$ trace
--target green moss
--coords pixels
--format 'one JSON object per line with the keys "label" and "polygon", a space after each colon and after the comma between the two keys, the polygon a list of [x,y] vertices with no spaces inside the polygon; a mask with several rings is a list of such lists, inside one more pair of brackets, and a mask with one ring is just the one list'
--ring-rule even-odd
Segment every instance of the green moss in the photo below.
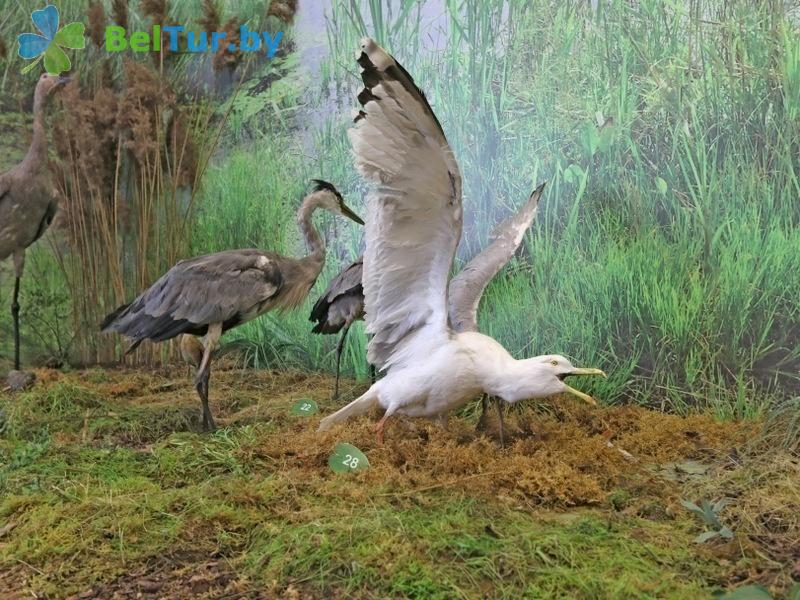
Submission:
{"label": "green moss", "polygon": [[[712,567],[692,555],[689,534],[666,534],[665,526],[638,519],[612,524],[591,514],[568,526],[546,514],[511,512],[473,500],[434,496],[423,509],[412,502],[399,506],[386,499],[363,505],[299,490],[289,491],[267,473],[244,477],[232,446],[218,441],[173,439],[151,454],[127,449],[105,450],[82,447],[46,452],[15,472],[9,481],[11,490],[0,506],[0,517],[18,524],[4,549],[8,559],[22,558],[42,571],[35,584],[54,597],[83,589],[96,580],[105,580],[166,550],[222,551],[251,580],[305,581],[323,594],[335,589],[412,598],[476,597],[473,581],[499,597],[700,597]],[[635,527],[640,538],[645,528],[650,541],[642,542],[628,537]],[[177,478],[174,465],[186,463]],[[210,459],[227,453],[228,461]]]}
{"label": "green moss", "polygon": [[608,496],[608,503],[613,509],[618,511],[622,510],[628,506],[632,499],[630,492],[622,488],[615,488]]}
{"label": "green moss", "polygon": [[[618,509],[643,490],[631,473],[631,486],[621,483],[609,493],[609,507],[553,512],[545,507],[506,502],[502,488],[495,497],[472,496],[468,488],[414,491],[415,483],[401,493],[369,478],[371,471],[386,467],[387,455],[375,454],[372,469],[359,477],[337,477],[326,470],[326,456],[312,440],[288,453],[283,428],[304,429],[296,420],[285,420],[291,401],[277,402],[278,388],[272,388],[257,407],[260,420],[248,425],[232,425],[210,435],[191,432],[158,433],[162,427],[174,426],[173,411],[197,411],[189,381],[179,397],[142,401],[118,391],[128,389],[126,376],[112,373],[96,378],[98,389],[117,390],[112,400],[90,387],[72,383],[80,374],[61,376],[63,380],[2,401],[4,409],[13,412],[14,435],[0,439],[0,479],[4,492],[0,504],[0,528],[10,522],[16,526],[3,537],[0,568],[28,563],[29,588],[56,599],[145,570],[159,560],[174,561],[178,573],[199,556],[222,556],[233,577],[256,587],[276,586],[278,596],[295,584],[320,597],[475,598],[707,598],[721,568],[712,554],[699,554],[690,520],[643,520]],[[143,422],[153,438],[147,444],[129,443]],[[289,377],[286,384],[307,394],[298,377]],[[329,382],[313,380],[327,389]]]}

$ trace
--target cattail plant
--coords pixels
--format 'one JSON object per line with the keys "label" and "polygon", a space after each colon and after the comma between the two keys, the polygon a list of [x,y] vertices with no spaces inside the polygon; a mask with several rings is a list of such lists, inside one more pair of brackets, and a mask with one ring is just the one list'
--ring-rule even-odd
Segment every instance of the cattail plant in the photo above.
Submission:
{"label": "cattail plant", "polygon": [[273,16],[286,24],[290,24],[293,22],[294,16],[297,10],[297,0],[272,0],[267,11],[267,16]]}
{"label": "cattail plant", "polygon": [[168,48],[169,44],[165,43],[166,35],[162,27],[169,24],[175,24],[168,20],[169,10],[169,4],[168,0],[142,0],[140,7],[141,12],[150,18],[153,25],[162,25],[160,51],[151,54],[154,65],[163,71],[165,59],[169,56]]}
{"label": "cattail plant", "polygon": [[119,26],[127,29],[128,25],[128,0],[112,0],[112,19],[115,24]]}
{"label": "cattail plant", "polygon": [[[136,293],[189,251],[195,191],[216,142],[215,136],[207,137],[212,112],[203,106],[181,106],[175,91],[161,73],[143,63],[129,61],[124,66],[124,82],[118,92],[100,83],[82,95],[76,85],[69,86],[65,100],[66,113],[56,136],[60,154],[64,159],[59,183],[64,199],[64,210],[69,249],[59,253],[59,260],[71,288],[83,290],[73,298],[73,321],[78,335],[74,345],[75,358],[81,363],[110,361],[118,356],[117,339],[98,335],[97,326],[105,313]],[[138,352],[138,360],[150,362],[157,357],[151,347]]]}
{"label": "cattail plant", "polygon": [[216,32],[221,30],[221,25],[222,19],[220,10],[215,0],[204,0],[202,7],[202,15],[198,22],[200,25],[202,30],[208,32]]}
{"label": "cattail plant", "polygon": [[88,21],[88,27],[85,33],[99,49],[104,45],[104,34],[107,21],[104,7],[102,2],[91,2],[87,11]]}

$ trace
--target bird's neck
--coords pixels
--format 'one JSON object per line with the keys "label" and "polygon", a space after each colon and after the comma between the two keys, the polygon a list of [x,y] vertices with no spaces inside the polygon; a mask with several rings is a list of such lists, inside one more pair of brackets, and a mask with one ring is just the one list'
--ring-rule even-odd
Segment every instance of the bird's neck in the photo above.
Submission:
{"label": "bird's neck", "polygon": [[314,211],[320,206],[324,198],[321,192],[315,192],[305,197],[298,211],[297,218],[297,224],[301,234],[305,240],[309,253],[304,260],[314,263],[319,263],[320,269],[324,263],[325,255],[325,245],[322,237],[314,225],[312,219]]}
{"label": "bird's neck", "polygon": [[34,109],[33,136],[31,145],[25,158],[25,162],[40,162],[46,160],[47,154],[47,136],[45,126],[45,114],[46,96],[41,92],[37,90],[34,101]]}

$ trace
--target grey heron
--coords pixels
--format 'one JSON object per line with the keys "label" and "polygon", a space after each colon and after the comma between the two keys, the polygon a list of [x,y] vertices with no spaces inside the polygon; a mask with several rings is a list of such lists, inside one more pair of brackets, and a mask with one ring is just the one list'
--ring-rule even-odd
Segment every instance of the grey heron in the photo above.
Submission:
{"label": "grey heron", "polygon": [[[536,215],[539,199],[544,188],[543,183],[530,196],[518,211],[501,222],[492,232],[490,244],[478,254],[450,281],[448,299],[449,317],[451,326],[455,332],[478,331],[477,314],[480,301],[487,286],[494,277],[514,256]],[[364,297],[362,284],[363,256],[359,256],[354,262],[346,266],[332,281],[313,307],[310,317],[310,321],[317,321],[312,332],[327,334],[342,332],[337,347],[336,377],[333,398],[338,398],[341,353],[348,331],[353,322],[364,318]],[[504,446],[504,426],[500,399],[495,398],[500,430],[500,442]],[[482,412],[479,424],[484,422],[487,409],[488,396],[482,397]]]}
{"label": "grey heron", "polygon": [[32,142],[22,162],[0,175],[0,262],[13,254],[15,281],[11,307],[13,326],[14,350],[14,370],[20,370],[19,290],[25,263],[25,250],[40,238],[51,224],[58,209],[57,193],[52,184],[48,167],[47,138],[45,127],[45,113],[48,100],[54,92],[69,81],[69,77],[55,76],[44,73],[39,79],[35,88],[33,112],[34,116]]}
{"label": "grey heron", "polygon": [[367,332],[373,335],[368,348],[368,360],[387,373],[360,397],[321,421],[320,431],[379,406],[386,411],[375,427],[378,444],[382,443],[385,424],[393,414],[433,418],[445,423],[448,413],[482,392],[510,403],[568,392],[594,405],[592,397],[566,384],[565,378],[572,375],[605,375],[600,369],[575,367],[563,356],[551,355],[515,360],[495,339],[473,331],[458,333],[448,319],[448,281],[462,227],[461,173],[437,117],[407,71],[370,38],[363,38],[358,59],[364,88],[357,97],[363,108],[356,113],[349,134],[357,168],[364,178],[376,183],[367,198],[366,248],[362,283],[365,295]]}
{"label": "grey heron", "polygon": [[[363,319],[364,311],[364,300],[362,284],[363,257],[359,256],[353,263],[346,266],[330,283],[328,287],[315,303],[310,314],[309,320],[316,323],[312,329],[312,333],[323,334],[333,334],[342,332],[336,347],[336,372],[333,399],[337,399],[339,395],[340,369],[341,356],[346,338],[351,326],[355,321]],[[370,365],[371,381],[375,382],[374,366]]]}
{"label": "grey heron", "polygon": [[197,366],[195,385],[202,404],[202,420],[205,429],[212,430],[216,428],[208,404],[208,390],[211,354],[222,333],[274,309],[288,310],[296,307],[305,299],[324,266],[326,252],[323,238],[313,225],[312,216],[316,208],[322,208],[362,224],[362,220],[346,205],[342,196],[332,184],[314,179],[315,187],[303,200],[297,214],[297,223],[310,251],[307,256],[297,259],[258,249],[229,250],[180,261],[152,285],[131,302],[121,306],[107,316],[101,326],[104,332],[114,331],[134,340],[127,353],[133,351],[145,339],[160,342],[185,334],[204,337],[201,354],[197,350],[199,345],[183,338],[180,349],[185,358]]}

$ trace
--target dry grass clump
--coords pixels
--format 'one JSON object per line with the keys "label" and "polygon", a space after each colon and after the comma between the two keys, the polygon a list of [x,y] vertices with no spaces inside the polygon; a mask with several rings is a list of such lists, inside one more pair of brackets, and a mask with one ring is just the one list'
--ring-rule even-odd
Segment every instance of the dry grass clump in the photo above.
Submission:
{"label": "dry grass clump", "polygon": [[[240,38],[239,34],[240,28],[240,23],[237,18],[232,17],[223,25],[222,30],[226,35],[225,39],[227,43],[222,45],[214,56],[212,64],[215,71],[221,71],[226,68],[232,74],[243,60],[243,53],[238,49],[240,44]],[[233,50],[229,49],[232,44],[237,49]]]}
{"label": "dry grass clump", "polygon": [[198,21],[203,31],[210,32],[220,31],[222,19],[221,12],[217,3],[215,0],[204,0],[202,6],[202,16]]}
{"label": "dry grass clump", "polygon": [[[448,431],[423,422],[398,419],[389,427],[385,447],[375,448],[371,422],[363,419],[326,434],[329,445],[336,440],[348,439],[363,449],[369,449],[375,458],[367,479],[393,487],[419,487],[440,486],[489,497],[505,496],[525,505],[571,506],[603,503],[611,491],[627,479],[640,478],[651,494],[665,494],[663,483],[652,478],[645,466],[664,461],[725,452],[745,438],[736,424],[715,422],[712,417],[698,415],[681,424],[679,418],[635,407],[588,409],[565,400],[558,410],[559,416],[525,412],[507,425],[521,432],[534,431],[534,435],[518,436],[508,449],[500,450],[495,440],[476,433],[471,423],[453,419]],[[302,431],[292,437],[302,447],[314,446],[316,437],[305,437]],[[612,435],[616,446],[630,452],[637,459],[634,464],[606,443]]]}
{"label": "dry grass clump", "polygon": [[610,431],[614,434],[613,441],[636,456],[646,456],[652,463],[662,463],[683,458],[704,459],[718,451],[727,451],[741,444],[754,432],[761,429],[758,423],[742,423],[717,421],[709,414],[693,414],[682,416],[641,409],[637,407],[615,407],[608,410],[603,417],[603,423],[608,425]]}
{"label": "dry grass clump", "polygon": [[139,8],[144,15],[150,18],[152,24],[162,26],[160,51],[150,53],[153,63],[159,70],[163,71],[166,60],[175,54],[170,51],[168,42],[166,43],[168,38],[166,33],[163,29],[164,26],[177,24],[175,21],[168,18],[170,9],[169,0],[142,0]]}
{"label": "dry grass clump", "polygon": [[[509,416],[507,424],[513,438],[508,448],[501,449],[495,439],[475,431],[473,422],[454,417],[446,430],[426,421],[393,417],[389,422],[384,446],[376,446],[372,419],[359,418],[322,434],[317,433],[318,418],[300,418],[289,415],[290,406],[301,397],[316,398],[324,415],[335,408],[329,400],[330,378],[323,375],[292,372],[283,373],[216,369],[211,400],[218,422],[233,427],[268,422],[271,426],[240,451],[275,463],[287,478],[297,483],[313,481],[321,493],[343,493],[328,471],[327,458],[338,441],[349,441],[370,455],[371,469],[357,475],[362,485],[346,491],[350,494],[390,493],[404,495],[435,489],[504,501],[525,506],[561,507],[603,504],[615,488],[635,482],[636,492],[651,497],[678,499],[668,482],[652,475],[651,465],[685,459],[721,460],[750,436],[756,425],[717,422],[711,415],[674,416],[636,407],[588,408],[566,399],[556,401],[549,414],[530,410]],[[138,407],[180,406],[191,414],[199,411],[198,402],[185,368],[154,373],[114,372],[92,384],[93,389],[123,406]],[[49,385],[48,370],[38,372],[40,384]],[[637,461],[629,461],[617,448],[633,454]],[[607,446],[610,438],[616,447]]]}
{"label": "dry grass clump", "polygon": [[[94,369],[66,374],[40,368],[34,389],[10,400],[0,394],[9,440],[17,440],[22,467],[7,472],[16,490],[34,473],[41,485],[70,501],[70,519],[63,518],[64,504],[5,507],[18,526],[12,537],[15,543],[43,527],[41,514],[64,524],[59,531],[77,550],[89,543],[74,532],[86,518],[92,520],[92,536],[110,536],[109,549],[61,565],[58,577],[104,573],[89,598],[121,597],[151,589],[163,595],[236,593],[248,589],[248,574],[267,572],[288,582],[295,568],[328,573],[343,548],[366,535],[375,546],[357,560],[397,566],[414,550],[418,538],[429,544],[419,561],[462,561],[465,546],[476,556],[497,556],[498,546],[527,554],[541,550],[558,564],[558,552],[575,553],[574,545],[588,534],[614,556],[641,548],[680,548],[685,561],[669,570],[701,578],[695,564],[717,565],[701,577],[727,587],[746,581],[765,583],[778,591],[787,589],[798,546],[798,461],[764,456],[735,462],[758,432],[760,424],[719,422],[709,415],[674,416],[636,407],[586,407],[566,398],[526,405],[508,415],[509,446],[501,450],[494,436],[474,431],[474,418],[452,417],[447,430],[423,420],[391,418],[383,447],[375,446],[374,418],[358,418],[321,435],[315,431],[320,417],[291,416],[290,407],[301,398],[315,398],[324,416],[351,398],[330,402],[331,377],[316,373],[240,370],[224,357],[215,368],[210,401],[221,430],[213,435],[199,433],[199,404],[186,367],[171,367],[147,371]],[[717,498],[723,494],[735,499],[720,517],[738,534],[732,543],[690,544],[702,526],[678,504],[679,499]],[[352,442],[368,455],[371,468],[355,474],[334,475],[326,463],[337,442]],[[665,477],[657,466],[671,461],[704,462],[709,472],[678,478]],[[232,570],[182,555],[189,548],[218,549]],[[39,543],[29,562],[42,570],[52,559],[52,543]],[[108,559],[123,528],[127,565]],[[448,541],[425,537],[430,528],[445,530]],[[113,503],[86,499],[86,488],[99,497],[114,497]],[[50,452],[26,469],[27,455]],[[166,548],[175,549],[170,561],[157,562]],[[552,529],[548,543],[535,528]],[[49,431],[51,450],[39,443]],[[280,551],[303,543],[302,552]],[[627,460],[618,450],[629,451],[637,460]],[[591,514],[594,523],[580,523]]]}
{"label": "dry grass clump", "polygon": [[168,0],[142,0],[140,6],[142,13],[151,18],[154,24],[166,24],[169,9]]}
{"label": "dry grass clump", "polygon": [[114,91],[106,87],[101,87],[95,90],[91,97],[81,97],[79,82],[73,81],[62,91],[63,103],[66,109],[63,120],[56,125],[57,135],[53,137],[61,156],[67,157],[72,183],[106,201],[113,195],[117,156],[118,133],[117,128],[118,100]]}
{"label": "dry grass clump", "polygon": [[[236,17],[232,17],[223,23],[223,13],[218,3],[214,0],[204,0],[202,7],[202,14],[198,21],[201,28],[207,32],[225,32],[225,43],[220,46],[212,60],[212,66],[215,72],[226,70],[230,76],[241,63],[244,57],[242,52],[238,49],[240,42],[239,34],[241,23]],[[233,45],[238,50],[230,50],[229,45]]]}
{"label": "dry grass clump", "polygon": [[[337,442],[349,441],[369,454],[371,469],[357,476],[363,485],[347,489],[346,494],[395,493],[405,495],[433,489],[494,499],[518,505],[561,507],[602,504],[618,486],[633,486],[643,498],[680,498],[667,481],[652,475],[651,465],[686,459],[720,460],[745,440],[755,426],[717,422],[711,416],[695,415],[685,418],[634,407],[587,408],[566,400],[557,401],[549,414],[526,410],[507,419],[513,440],[507,449],[500,449],[496,439],[476,432],[472,422],[454,417],[446,430],[425,421],[397,417],[389,421],[385,444],[377,448],[372,428],[375,420],[362,417],[321,435],[316,432],[317,418],[304,419],[290,416],[289,407],[301,397],[316,398],[324,415],[335,408],[327,399],[331,383],[327,376],[303,373],[277,373],[216,369],[211,400],[218,422],[230,425],[268,423],[272,426],[240,451],[275,464],[294,483],[314,481],[322,494],[342,493],[336,480],[331,480],[326,460]],[[179,420],[199,411],[197,399],[185,369],[152,373],[109,374],[108,379],[92,385],[100,394],[130,407],[183,407]],[[637,461],[628,461],[617,448],[632,453]],[[149,427],[152,434],[165,432],[162,427]],[[40,379],[47,382],[47,372],[41,372]],[[607,447],[610,438],[618,448]]]}
{"label": "dry grass clump", "polygon": [[140,168],[147,169],[150,165],[154,166],[164,139],[163,118],[175,110],[177,97],[172,88],[160,74],[140,63],[129,61],[125,63],[126,86],[120,97],[119,126],[129,134],[123,143],[124,147],[131,152]]}
{"label": "dry grass clump", "polygon": [[[330,380],[327,376],[302,373],[279,373],[216,369],[211,400],[218,423],[232,426],[269,423],[269,429],[260,428],[258,436],[238,450],[243,454],[273,463],[282,474],[297,485],[312,482],[320,494],[342,494],[338,478],[332,478],[326,462],[336,442],[349,441],[368,454],[372,468],[356,475],[361,485],[348,487],[345,494],[387,494],[410,495],[431,489],[497,500],[523,506],[563,507],[604,504],[611,492],[621,486],[634,487],[641,500],[657,498],[674,503],[680,496],[672,483],[653,474],[652,466],[669,461],[696,459],[722,461],[751,435],[756,426],[717,421],[709,415],[694,415],[684,418],[635,407],[587,408],[565,399],[557,401],[551,414],[528,411],[508,417],[513,442],[502,450],[495,439],[475,431],[473,422],[454,417],[446,430],[426,421],[395,417],[389,421],[384,446],[376,446],[372,419],[361,417],[323,434],[317,433],[318,418],[291,417],[289,409],[299,398],[316,398],[324,415],[335,408],[328,399]],[[111,372],[92,382],[92,389],[121,407],[161,410],[182,408],[175,425],[193,427],[183,420],[199,412],[199,404],[185,369],[154,372]],[[37,371],[39,385],[52,385],[52,370]],[[164,435],[165,428],[153,426],[150,433]],[[617,448],[633,454],[635,461],[628,460]],[[138,438],[136,443],[156,442],[156,438]],[[607,446],[610,438],[616,447]]]}

